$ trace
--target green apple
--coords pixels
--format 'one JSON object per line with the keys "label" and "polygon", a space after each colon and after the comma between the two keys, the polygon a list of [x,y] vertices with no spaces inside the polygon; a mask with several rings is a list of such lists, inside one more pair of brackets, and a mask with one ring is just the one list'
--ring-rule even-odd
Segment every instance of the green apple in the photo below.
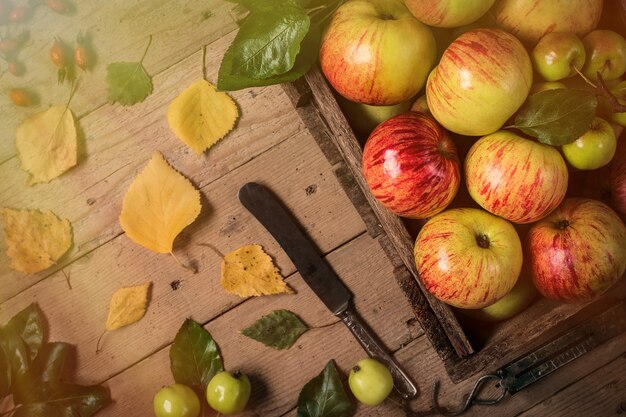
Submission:
{"label": "green apple", "polygon": [[200,404],[197,394],[189,387],[182,384],[175,384],[163,388],[157,392],[153,400],[153,404],[154,412],[157,417],[197,417],[200,412]]}
{"label": "green apple", "polygon": [[433,69],[427,80],[426,93],[429,109],[436,120],[448,130],[459,134],[471,136],[482,136],[498,130],[519,108],[526,99],[532,84],[532,64],[526,49],[512,34],[496,29],[475,29],[461,35],[449,45],[443,54],[438,66]]}
{"label": "green apple", "polygon": [[519,276],[522,265],[522,245],[517,232],[511,223],[504,219],[480,209],[468,208],[457,208],[446,210],[434,216],[424,225],[419,233],[414,246],[414,256],[419,276],[427,290],[441,301],[455,307],[475,309],[489,306],[507,294],[514,286]]}
{"label": "green apple", "polygon": [[597,72],[600,72],[604,81],[616,80],[626,72],[626,39],[621,35],[616,32],[609,30],[595,30],[584,37],[582,41],[585,47],[587,58],[582,71],[584,75],[595,81],[597,77]]}
{"label": "green apple", "polygon": [[557,89],[566,89],[567,87],[566,85],[558,81],[547,81],[543,82],[539,82],[532,85],[529,95],[532,95],[543,91]]}
{"label": "green apple", "polygon": [[577,74],[575,67],[579,70],[583,67],[586,57],[585,47],[580,39],[575,34],[560,32],[552,32],[543,36],[535,46],[531,53],[531,60],[536,71],[547,81],[557,81]]}
{"label": "green apple", "polygon": [[[621,104],[626,105],[626,81],[623,81],[611,88],[611,92],[618,100]],[[626,112],[617,112],[611,114],[611,120],[616,123],[623,127],[626,127]]]}
{"label": "green apple", "polygon": [[350,125],[356,131],[365,135],[369,135],[376,126],[392,117],[409,111],[412,101],[410,100],[393,105],[385,106],[376,106],[360,103],[350,101],[338,95],[337,99],[338,103]]}
{"label": "green apple", "polygon": [[581,136],[573,142],[563,145],[562,150],[565,158],[570,165],[581,170],[591,170],[599,168],[609,163],[615,154],[617,144],[617,140],[612,126],[606,121],[596,116],[591,124],[589,129]]}
{"label": "green apple", "polygon": [[321,42],[319,55],[320,65],[326,78],[339,94],[351,101],[373,105],[393,105],[411,99],[421,90],[431,69],[435,63],[436,55],[435,38],[430,28],[416,19],[400,0],[353,0],[344,3],[336,10],[326,28]]}
{"label": "green apple", "polygon": [[480,309],[467,309],[459,310],[464,314],[479,320],[491,322],[496,322],[506,320],[518,314],[529,306],[534,300],[538,293],[532,282],[531,276],[522,274],[515,285],[512,290],[503,297],[491,305]]}
{"label": "green apple", "polygon": [[565,32],[583,36],[596,28],[601,18],[604,0],[498,0],[489,12],[500,27],[504,29],[530,45],[534,45],[541,37],[550,32]]}
{"label": "green apple", "polygon": [[375,359],[367,358],[357,362],[350,372],[349,377],[349,386],[356,399],[364,404],[372,406],[378,405],[385,400],[393,389],[393,379],[391,373],[385,365]]}
{"label": "green apple", "polygon": [[470,1],[464,0],[405,0],[405,4],[417,19],[430,26],[449,28],[462,26],[472,23],[482,17],[491,7],[496,0],[474,0]]}
{"label": "green apple", "polygon": [[251,391],[251,387],[249,379],[246,375],[238,371],[231,373],[227,371],[223,371],[218,373],[212,378],[207,386],[206,393],[207,401],[210,407],[222,414],[227,415],[238,413],[244,410],[250,397]]}

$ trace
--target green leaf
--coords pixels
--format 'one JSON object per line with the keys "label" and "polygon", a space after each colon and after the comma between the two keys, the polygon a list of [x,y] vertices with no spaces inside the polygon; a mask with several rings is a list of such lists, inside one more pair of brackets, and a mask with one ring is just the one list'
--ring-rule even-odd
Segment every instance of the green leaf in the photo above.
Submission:
{"label": "green leaf", "polygon": [[539,142],[555,146],[560,146],[574,141],[587,131],[596,113],[597,99],[594,93],[582,90],[566,89],[556,89],[539,92],[531,96],[517,113],[514,127],[533,137],[537,138]]}
{"label": "green leaf", "polygon": [[[6,396],[11,392],[12,383],[11,372],[11,366],[9,366],[9,358],[5,352],[3,348],[0,347],[0,400]],[[2,336],[0,331],[0,337]]]}
{"label": "green leaf", "polygon": [[26,373],[17,380],[13,388],[13,395],[15,404],[24,404],[36,401],[36,399],[31,396],[38,391],[36,389],[41,382],[58,381],[61,379],[66,361],[71,350],[71,346],[67,343],[58,342],[54,343],[47,343],[42,346],[37,356]]}
{"label": "green leaf", "polygon": [[11,327],[7,326],[4,328],[0,329],[0,349],[2,349],[4,353],[1,357],[5,358],[6,363],[2,363],[3,367],[8,367],[10,370],[10,380],[9,387],[15,381],[26,373],[30,365],[29,349],[18,333]]}
{"label": "green leaf", "polygon": [[176,382],[205,390],[211,378],[217,373],[223,371],[223,367],[222,360],[215,342],[207,331],[201,326],[191,319],[187,319],[179,330],[170,349],[170,365],[172,374]]}
{"label": "green leaf", "polygon": [[37,305],[33,303],[18,313],[8,322],[7,327],[12,329],[21,337],[29,351],[29,356],[31,360],[35,358],[42,343],[43,337],[43,331],[40,311]]}
{"label": "green leaf", "polygon": [[217,88],[224,91],[232,91],[252,87],[271,85],[294,81],[304,75],[312,66],[317,61],[319,46],[321,39],[321,31],[317,25],[311,25],[309,31],[303,40],[301,45],[300,52],[297,56],[293,67],[287,72],[263,79],[258,79],[241,75],[233,75],[231,69],[233,65],[233,55],[225,54],[221,64],[218,77]]}
{"label": "green leaf", "polygon": [[298,0],[300,1],[292,0],[226,0],[232,3],[239,4],[245,7],[251,12],[255,12],[274,9],[274,10],[279,9],[284,6],[295,6],[301,3],[308,3],[308,0]]}
{"label": "green leaf", "polygon": [[118,102],[123,105],[133,105],[142,101],[151,93],[153,88],[151,78],[146,71],[141,62],[118,62],[110,64],[107,68],[107,74],[106,78],[108,90],[108,99],[110,103]]}
{"label": "green leaf", "polygon": [[308,326],[301,321],[295,314],[287,310],[276,310],[264,316],[248,327],[241,331],[242,334],[275,349],[287,349],[291,347],[300,336],[308,330]]}
{"label": "green leaf", "polygon": [[352,406],[347,396],[338,373],[332,360],[327,363],[321,374],[314,378],[305,385],[299,395],[297,406],[297,417],[347,417],[352,415]]}
{"label": "green leaf", "polygon": [[91,416],[110,402],[110,395],[107,389],[101,386],[85,386],[54,381],[52,382],[40,382],[29,395],[32,402],[19,406],[15,411],[12,417],[72,417],[76,416],[85,417]]}

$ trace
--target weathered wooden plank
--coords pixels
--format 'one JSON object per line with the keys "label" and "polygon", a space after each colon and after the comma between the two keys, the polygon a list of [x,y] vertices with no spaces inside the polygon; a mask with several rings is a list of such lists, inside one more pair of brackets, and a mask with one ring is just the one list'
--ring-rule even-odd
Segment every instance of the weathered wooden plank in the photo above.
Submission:
{"label": "weathered wooden plank", "polygon": [[[279,267],[287,274],[294,270],[291,262],[261,225],[257,223],[237,200],[237,192],[244,183],[253,180],[268,184],[289,207],[299,208],[294,213],[322,252],[328,252],[364,232],[364,225],[342,192],[321,152],[304,132],[272,148],[250,162],[202,188],[203,211],[198,219],[180,235],[174,248],[179,258],[196,266],[200,272],[195,274],[178,266],[171,256],[152,253],[122,235],[97,249],[87,257],[66,267],[65,272],[70,275],[73,290],[68,289],[63,274],[59,272],[22,292],[1,305],[3,316],[9,316],[36,300],[48,317],[52,340],[63,340],[82,347],[79,357],[80,376],[87,380],[102,380],[139,360],[166,343],[184,317],[190,316],[204,322],[240,302],[241,298],[225,293],[219,283],[221,258],[210,248],[202,245],[208,243],[224,254],[245,244],[262,242],[268,252],[274,256]],[[149,281],[154,281],[151,307],[146,318],[135,326],[120,330],[105,336],[103,342],[106,348],[95,356],[95,343],[105,324],[110,295],[119,287]],[[183,288],[172,292],[169,282],[181,279]],[[315,193],[307,193],[307,188],[315,188]],[[301,169],[305,160],[307,169]]]}
{"label": "weathered wooden plank", "polygon": [[16,108],[5,95],[0,102],[1,123],[0,130],[0,164],[15,154],[13,140],[15,127],[25,116],[42,110],[53,104],[66,103],[69,93],[68,84],[57,85],[56,69],[50,61],[49,50],[55,37],[59,37],[73,48],[78,31],[82,31],[88,36],[89,44],[93,46],[96,60],[92,71],[86,72],[79,71],[80,86],[72,102],[73,111],[80,117],[107,103],[105,78],[107,64],[118,61],[138,61],[147,44],[149,34],[153,36],[152,46],[144,62],[147,72],[156,75],[200,49],[204,45],[210,44],[237,28],[234,17],[230,15],[234,5],[221,0],[192,0],[184,2],[161,0],[117,0],[113,1],[85,1],[75,2],[75,13],[70,15],[58,15],[44,6],[38,7],[32,19],[22,25],[13,26],[10,31],[17,34],[23,29],[30,30],[31,38],[18,57],[27,65],[27,72],[23,77],[17,78],[7,74],[0,78],[0,91],[4,92],[11,87],[30,87],[40,96],[40,104],[31,108]]}
{"label": "weathered wooden plank", "polygon": [[[0,183],[0,205],[16,208],[51,209],[60,216],[71,220],[74,230],[74,246],[60,262],[61,267],[122,233],[117,220],[124,194],[132,179],[142,168],[156,150],[161,151],[175,167],[191,179],[197,186],[202,187],[255,157],[270,147],[302,131],[304,127],[296,113],[290,106],[282,90],[277,86],[245,90],[232,94],[241,109],[241,117],[235,130],[206,154],[198,156],[179,141],[170,130],[165,116],[169,102],[189,84],[202,76],[201,53],[197,52],[154,79],[155,91],[144,103],[128,108],[105,106],[86,116],[80,123],[85,134],[84,145],[85,151],[78,166],[50,183],[27,187],[24,183],[27,175],[19,169],[17,158],[0,165],[0,177],[6,179]],[[34,275],[25,275],[9,269],[6,259],[4,239],[0,239],[0,257],[4,260],[0,264],[0,303],[54,272],[58,266]],[[222,38],[207,51],[207,76],[212,80],[216,75],[219,61],[214,60],[227,46],[231,38]]]}
{"label": "weathered wooden plank", "polygon": [[[297,295],[285,295],[250,299],[208,323],[207,328],[219,345],[226,369],[240,369],[251,376],[254,386],[250,409],[262,416],[278,416],[288,411],[295,405],[299,391],[306,381],[319,373],[329,359],[334,359],[345,376],[354,362],[365,355],[361,348],[348,330],[322,305],[297,273],[288,278],[288,282],[296,291]],[[365,234],[329,254],[326,258],[355,295],[355,306],[364,319],[390,349],[397,349],[421,334],[415,326],[407,323],[413,317],[404,298],[394,281],[393,271],[379,245]],[[116,402],[101,415],[150,415],[152,397],[158,388],[172,382],[169,372],[168,347],[107,381]],[[306,332],[290,350],[280,351],[273,350],[239,334],[239,330],[275,309],[290,309],[311,326],[333,325]],[[167,339],[171,341],[184,316],[176,317],[174,328],[167,324],[169,335]],[[93,360],[109,362],[98,357]],[[136,328],[135,334],[141,334]]]}

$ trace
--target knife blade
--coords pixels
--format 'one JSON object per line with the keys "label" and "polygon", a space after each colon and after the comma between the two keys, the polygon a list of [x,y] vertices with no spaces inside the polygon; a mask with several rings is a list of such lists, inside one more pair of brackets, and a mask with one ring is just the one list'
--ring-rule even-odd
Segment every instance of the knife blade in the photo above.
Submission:
{"label": "knife blade", "polygon": [[310,238],[274,194],[261,184],[251,182],[244,185],[239,191],[238,196],[241,203],[270,233],[290,258],[303,279],[318,297],[334,315],[340,318],[343,322],[352,332],[358,341],[370,356],[379,360],[386,364],[394,378],[394,387],[403,398],[408,399],[417,395],[417,388],[409,377],[386,350],[381,343],[362,321],[351,304],[352,294],[330,266],[321,256],[319,251]]}

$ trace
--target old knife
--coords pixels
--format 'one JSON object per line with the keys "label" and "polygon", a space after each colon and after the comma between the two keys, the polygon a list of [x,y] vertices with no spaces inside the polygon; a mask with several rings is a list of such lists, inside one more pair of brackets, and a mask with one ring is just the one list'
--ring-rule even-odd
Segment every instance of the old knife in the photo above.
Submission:
{"label": "old knife", "polygon": [[373,334],[360,319],[350,302],[352,295],[337,275],[322,257],[313,242],[303,231],[292,216],[270,190],[257,183],[251,182],[244,185],[240,190],[238,195],[241,202],[270,233],[285,251],[299,272],[303,279],[330,311],[343,321],[370,356],[379,360],[387,365],[394,379],[394,387],[403,398],[408,399],[413,397],[418,393],[415,385]]}

